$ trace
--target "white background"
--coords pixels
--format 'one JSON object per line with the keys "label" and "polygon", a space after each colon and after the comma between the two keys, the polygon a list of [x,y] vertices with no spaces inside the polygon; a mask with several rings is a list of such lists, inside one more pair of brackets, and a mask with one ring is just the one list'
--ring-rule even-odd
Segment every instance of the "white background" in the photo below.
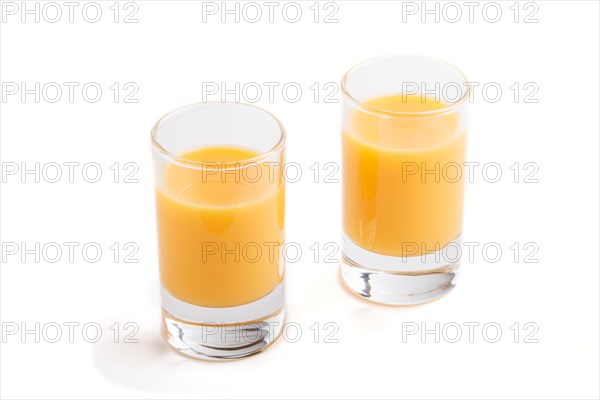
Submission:
{"label": "white background", "polygon": [[[136,8],[122,9],[116,24],[110,2],[99,2],[104,13],[96,24],[82,18],[83,1],[75,10],[73,23],[68,22],[68,9],[60,3],[64,16],[56,23],[2,14],[0,81],[21,84],[79,82],[72,104],[65,86],[62,100],[50,104],[51,91],[36,104],[34,95],[4,97],[1,106],[1,158],[4,173],[14,166],[71,162],[100,164],[103,174],[98,184],[85,182],[78,167],[72,184],[65,175],[57,184],[18,174],[4,176],[1,197],[1,231],[3,244],[80,242],[71,264],[66,253],[57,263],[4,253],[1,271],[1,396],[7,398],[399,397],[412,398],[597,398],[599,394],[598,124],[599,10],[598,2],[539,1],[532,6],[521,3],[516,24],[513,2],[498,2],[503,14],[497,23],[487,22],[496,16],[480,2],[470,23],[467,8],[461,1],[462,19],[455,23],[405,13],[407,5],[399,1],[337,1],[336,23],[323,23],[324,16],[336,8],[322,9],[316,24],[311,2],[300,2],[303,13],[299,23],[288,23],[276,7],[273,24],[265,14],[259,23],[220,21],[220,15],[203,17],[202,2],[136,1],[138,23],[123,23],[124,16]],[[294,344],[295,330],[265,353],[236,362],[215,363],[190,360],[168,350],[160,339],[158,275],[149,130],[156,120],[171,109],[203,100],[203,82],[250,83],[279,82],[273,102],[265,91],[258,104],[273,112],[286,126],[288,159],[303,167],[300,182],[287,184],[287,239],[304,249],[301,259],[287,266],[288,320],[303,333]],[[471,109],[469,161],[499,164],[503,174],[497,183],[486,182],[479,168],[467,190],[464,241],[480,243],[472,259],[463,260],[461,282],[447,297],[429,304],[405,308],[377,306],[356,298],[340,286],[338,264],[325,262],[324,246],[340,238],[340,184],[314,180],[313,163],[340,162],[340,104],[324,102],[324,90],[315,101],[311,85],[338,82],[349,67],[369,57],[401,53],[432,55],[455,64],[475,83],[497,83],[504,91],[496,104],[477,90]],[[115,183],[111,164],[137,163],[136,183]],[[123,90],[116,104],[109,86],[116,82],[137,84],[136,103],[125,103]],[[116,263],[109,245],[136,242],[138,263],[125,263],[123,248]],[[433,329],[436,323],[448,328],[437,344],[434,334],[402,337],[408,326]],[[93,104],[81,97],[81,86],[95,81],[104,89],[101,99]],[[104,249],[97,264],[82,259],[81,245],[95,241]],[[304,91],[296,104],[282,97],[281,86],[295,81]],[[97,343],[88,343],[80,328],[90,322],[100,325],[103,336]],[[35,335],[7,334],[12,327],[34,329],[36,322],[47,329],[36,344]],[[485,243],[496,243],[503,251],[497,263],[481,251]],[[138,326],[137,343],[124,343],[127,321]],[[537,164],[536,183],[525,183],[525,162]],[[485,336],[480,328],[488,322],[501,327],[503,335],[493,344],[494,328]],[[539,87],[534,103],[524,103],[528,81]],[[463,327],[461,340],[453,344],[453,322]],[[49,343],[54,337],[53,322],[63,327],[59,342]],[[66,323],[80,323],[70,344]],[[466,323],[480,323],[470,344]],[[517,82],[522,88],[516,100],[510,86]],[[536,263],[524,261],[537,245]],[[524,23],[525,17],[534,10],[537,23]],[[520,162],[518,182],[509,166]],[[111,325],[120,323],[117,344]],[[310,248],[316,241],[321,250],[317,257]],[[446,17],[454,18],[454,10],[446,8]],[[520,252],[509,249],[517,241]],[[540,329],[527,340],[535,325]]]}

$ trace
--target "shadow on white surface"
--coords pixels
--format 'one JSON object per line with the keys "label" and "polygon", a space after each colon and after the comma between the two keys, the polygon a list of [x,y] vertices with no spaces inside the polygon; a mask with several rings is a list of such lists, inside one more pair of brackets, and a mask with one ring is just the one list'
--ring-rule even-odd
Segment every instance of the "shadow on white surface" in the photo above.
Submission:
{"label": "shadow on white surface", "polygon": [[96,367],[103,376],[116,384],[139,390],[167,390],[172,389],[165,380],[165,371],[169,371],[169,367],[174,367],[187,361],[173,353],[163,342],[159,334],[152,331],[152,335],[147,333],[140,337],[138,343],[128,343],[108,341],[100,341],[94,348],[94,363]]}
{"label": "shadow on white surface", "polygon": [[255,363],[259,358],[264,362],[275,356],[276,351],[270,350],[266,353],[270,355],[266,357],[261,353],[251,357],[227,361],[206,361],[193,359],[177,353],[169,348],[162,338],[158,322],[149,330],[140,329],[137,343],[125,343],[108,340],[99,342],[94,346],[93,357],[95,367],[104,378],[120,386],[135,390],[148,392],[179,393],[184,396],[191,393],[195,395],[200,391],[210,396],[216,393],[227,392],[232,387],[224,387],[221,378],[231,373],[248,371],[245,363]]}

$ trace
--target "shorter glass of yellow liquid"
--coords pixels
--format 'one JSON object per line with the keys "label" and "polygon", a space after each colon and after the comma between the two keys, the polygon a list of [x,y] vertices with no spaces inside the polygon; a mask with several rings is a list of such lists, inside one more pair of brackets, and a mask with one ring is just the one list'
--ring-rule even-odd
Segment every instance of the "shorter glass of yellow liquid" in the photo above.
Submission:
{"label": "shorter glass of yellow liquid", "polygon": [[366,61],[349,70],[342,80],[343,98],[342,150],[343,156],[343,259],[341,266],[343,280],[352,291],[366,299],[385,304],[417,304],[435,299],[449,292],[455,285],[457,272],[460,264],[464,183],[464,167],[467,130],[466,108],[469,95],[469,85],[463,74],[453,66],[432,58],[413,56],[391,56]]}
{"label": "shorter glass of yellow liquid", "polygon": [[247,356],[264,350],[280,336],[284,320],[284,260],[281,252],[284,242],[284,210],[285,202],[283,173],[285,134],[279,121],[271,114],[254,106],[232,103],[204,103],[181,108],[163,117],[153,129],[152,138],[155,173],[156,208],[163,318],[163,334],[170,347],[189,356],[204,359],[229,359]]}

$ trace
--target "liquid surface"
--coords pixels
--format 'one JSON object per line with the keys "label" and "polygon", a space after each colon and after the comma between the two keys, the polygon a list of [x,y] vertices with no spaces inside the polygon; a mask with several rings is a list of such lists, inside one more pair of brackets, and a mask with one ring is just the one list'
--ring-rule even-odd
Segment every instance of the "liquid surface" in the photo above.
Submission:
{"label": "liquid surface", "polygon": [[369,251],[391,256],[411,256],[436,252],[461,234],[463,197],[463,170],[465,155],[466,131],[462,130],[460,117],[457,113],[435,114],[426,117],[410,114],[402,115],[390,113],[397,112],[407,113],[440,110],[448,105],[426,97],[399,94],[373,99],[365,103],[368,108],[390,111],[389,118],[383,118],[372,113],[353,110],[347,119],[342,135],[343,159],[343,224],[346,235],[357,245]]}
{"label": "liquid surface", "polygon": [[228,307],[242,305],[257,300],[271,292],[283,280],[283,262],[280,258],[280,250],[284,240],[284,186],[273,166],[266,165],[262,162],[246,162],[259,154],[251,150],[233,147],[205,147],[184,153],[179,157],[192,161],[202,162],[202,169],[193,169],[173,164],[166,165],[156,191],[161,279],[162,283],[171,294],[188,303],[208,307]]}

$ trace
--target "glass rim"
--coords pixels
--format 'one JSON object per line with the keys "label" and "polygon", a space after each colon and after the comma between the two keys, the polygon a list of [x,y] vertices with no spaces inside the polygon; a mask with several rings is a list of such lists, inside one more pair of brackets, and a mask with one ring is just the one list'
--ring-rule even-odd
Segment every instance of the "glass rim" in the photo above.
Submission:
{"label": "glass rim", "polygon": [[[369,58],[358,63],[353,66],[343,75],[340,86],[343,96],[350,100],[354,106],[367,113],[386,118],[402,117],[411,116],[415,117],[440,116],[451,112],[465,103],[469,99],[472,87],[465,74],[458,68],[452,64],[435,57],[426,56],[415,54],[395,55],[389,55]],[[393,59],[417,59],[435,61],[443,64],[455,71],[461,76],[466,87],[465,93],[456,101],[438,109],[425,111],[390,111],[367,106],[364,102],[357,99],[351,94],[347,87],[347,82],[351,76],[358,68],[374,62],[381,61],[390,60]]]}
{"label": "glass rim", "polygon": [[[274,114],[262,108],[252,104],[237,102],[230,102],[211,101],[207,102],[199,102],[190,104],[176,108],[165,114],[154,124],[151,130],[151,139],[153,148],[174,163],[185,167],[203,170],[210,166],[211,169],[218,165],[220,170],[234,170],[259,163],[273,154],[283,149],[286,141],[286,133],[282,124]],[[174,114],[190,109],[205,106],[208,105],[217,105],[232,106],[232,105],[250,108],[265,114],[273,120],[278,128],[279,138],[274,146],[254,157],[244,159],[232,162],[213,162],[189,160],[171,152],[164,148],[160,143],[157,137],[161,125],[168,119],[174,117]]]}

